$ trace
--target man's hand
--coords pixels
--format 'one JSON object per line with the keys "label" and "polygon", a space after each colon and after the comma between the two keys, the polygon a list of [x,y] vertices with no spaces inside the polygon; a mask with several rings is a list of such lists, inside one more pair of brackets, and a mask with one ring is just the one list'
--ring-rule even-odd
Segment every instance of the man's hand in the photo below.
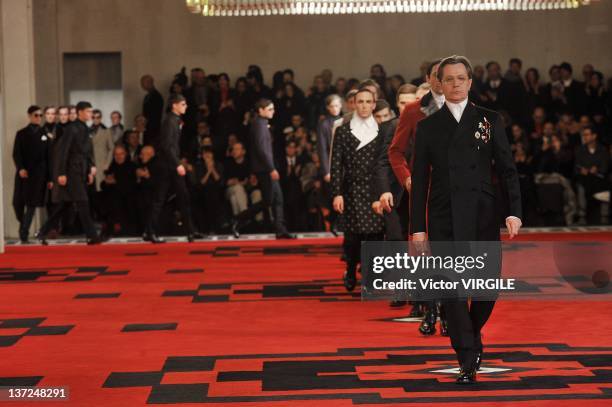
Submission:
{"label": "man's hand", "polygon": [[337,212],[341,214],[343,213],[344,209],[344,203],[343,198],[340,194],[339,196],[336,196],[333,201],[333,209]]}
{"label": "man's hand", "polygon": [[329,183],[331,180],[331,176],[328,172],[328,174],[326,174],[323,178],[325,182]]}
{"label": "man's hand", "polygon": [[67,183],[67,177],[64,175],[62,175],[58,177],[58,184],[61,186],[65,186]]}
{"label": "man's hand", "polygon": [[379,199],[382,209],[389,213],[392,209],[394,205],[393,199],[393,195],[389,192],[386,192],[381,195]]}
{"label": "man's hand", "polygon": [[96,167],[92,166],[90,170],[90,174],[95,177],[97,173],[97,171]]}
{"label": "man's hand", "polygon": [[54,182],[49,182],[47,183],[47,187],[50,191],[52,189],[54,184],[52,183]]}
{"label": "man's hand", "polygon": [[383,215],[383,207],[380,201],[374,201],[371,206],[374,212],[378,215]]}
{"label": "man's hand", "polygon": [[186,175],[186,171],[185,167],[182,164],[177,167],[177,172],[179,176],[184,176]]}
{"label": "man's hand", "polygon": [[411,177],[408,177],[405,182],[405,186],[404,184],[405,189],[409,192],[411,191]]}
{"label": "man's hand", "polygon": [[280,178],[279,174],[277,170],[273,170],[270,172],[270,176],[273,181],[278,181]]}
{"label": "man's hand", "polygon": [[25,169],[21,169],[20,171],[19,169],[19,174],[20,178],[28,178],[28,171]]}
{"label": "man's hand", "polygon": [[512,239],[517,235],[518,235],[520,229],[522,225],[522,223],[520,219],[516,217],[508,217],[506,220],[506,224],[508,231],[510,240],[511,239]]}
{"label": "man's hand", "polygon": [[87,184],[93,184],[94,180],[94,176],[90,173],[89,175],[88,173],[87,180]]}
{"label": "man's hand", "polygon": [[430,250],[426,233],[422,232],[420,233],[416,233],[412,235],[412,242],[413,249],[417,251],[416,255],[430,254]]}

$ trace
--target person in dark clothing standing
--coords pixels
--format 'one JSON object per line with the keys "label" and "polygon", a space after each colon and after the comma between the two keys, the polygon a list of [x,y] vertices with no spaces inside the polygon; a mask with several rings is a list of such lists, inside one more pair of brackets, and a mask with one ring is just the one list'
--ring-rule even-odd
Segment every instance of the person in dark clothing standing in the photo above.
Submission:
{"label": "person in dark clothing standing", "polygon": [[52,142],[40,126],[42,119],[42,112],[39,106],[30,106],[27,110],[30,122],[27,126],[17,132],[13,150],[13,158],[16,168],[15,187],[13,201],[13,206],[20,225],[19,234],[21,243],[28,243],[28,235],[36,207],[42,207],[45,203],[45,194],[49,177],[49,169],[48,160],[50,143]]}
{"label": "person in dark clothing standing", "polygon": [[163,98],[159,91],[154,87],[154,78],[150,75],[144,75],[141,79],[141,86],[147,93],[143,101],[142,113],[147,120],[147,125],[146,130],[149,135],[156,140],[159,134],[161,124],[164,102]]}
{"label": "person in dark clothing standing", "polygon": [[89,102],[79,102],[76,107],[78,119],[66,126],[57,146],[57,170],[58,176],[55,180],[60,187],[55,199],[63,204],[57,206],[54,212],[36,235],[42,244],[46,244],[46,236],[51,227],[55,225],[65,212],[73,203],[78,213],[81,223],[87,238],[87,244],[97,244],[102,242],[101,237],[97,234],[91,217],[87,189],[94,181],[96,169],[93,157],[93,147],[86,122],[92,119],[93,108]]}
{"label": "person in dark clothing standing", "polygon": [[250,162],[252,171],[255,175],[262,194],[262,201],[250,207],[237,216],[237,220],[232,228],[234,235],[238,237],[240,227],[262,210],[265,218],[268,216],[270,206],[273,210],[276,235],[277,239],[292,239],[296,237],[288,233],[284,220],[283,195],[279,180],[280,176],[276,168],[273,155],[273,141],[268,122],[273,118],[275,111],[273,101],[264,98],[259,100],[255,105],[257,116],[251,125],[249,137],[252,154]]}
{"label": "person in dark clothing standing", "polygon": [[192,220],[189,195],[185,181],[186,169],[181,163],[179,144],[182,124],[181,115],[185,114],[187,104],[184,96],[175,94],[170,97],[171,112],[165,118],[161,127],[157,159],[165,166],[166,175],[157,187],[147,222],[143,239],[155,243],[164,243],[165,241],[156,234],[156,225],[167,196],[170,189],[176,193],[177,205],[187,229],[187,239],[191,242],[196,238],[201,238],[202,234],[195,232]]}

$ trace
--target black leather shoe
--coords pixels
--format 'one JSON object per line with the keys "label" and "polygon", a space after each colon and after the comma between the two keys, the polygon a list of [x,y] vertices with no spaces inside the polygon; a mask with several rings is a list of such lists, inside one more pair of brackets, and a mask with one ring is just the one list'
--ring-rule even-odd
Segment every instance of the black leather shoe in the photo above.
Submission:
{"label": "black leather shoe", "polygon": [[187,235],[187,239],[190,243],[196,240],[197,239],[201,239],[205,236],[201,233],[197,232],[192,232],[194,233],[190,233]]}
{"label": "black leather shoe", "polygon": [[277,233],[276,235],[276,239],[296,239],[296,236],[287,232],[282,232],[284,233]]}
{"label": "black leather shoe", "polygon": [[418,304],[414,304],[408,316],[411,318],[421,318],[424,316],[423,313],[421,305],[417,303]]}
{"label": "black leather shoe", "polygon": [[354,273],[355,272],[351,273],[347,269],[344,274],[343,279],[344,285],[347,290],[347,291],[351,292],[355,289],[356,283],[356,277]]}
{"label": "black leather shoe", "polygon": [[426,314],[419,328],[420,333],[426,336],[432,335],[436,333],[436,328],[437,314],[434,306],[433,308],[428,309]]}
{"label": "black leather shoe", "polygon": [[449,336],[446,318],[441,317],[440,320],[440,335],[446,337],[448,337]]}
{"label": "black leather shoe", "polygon": [[96,237],[86,239],[86,244],[88,245],[95,245],[100,244],[105,240],[100,236],[94,236]]}
{"label": "black leather shoe", "polygon": [[405,306],[407,303],[407,301],[399,300],[394,300],[390,302],[389,306],[393,308],[397,308]]}
{"label": "black leather shoe", "polygon": [[36,240],[42,245],[47,246],[48,244],[48,240],[47,242],[46,237],[45,235],[41,235],[40,232],[37,232],[35,235]]}
{"label": "black leather shoe", "polygon": [[166,243],[164,242],[166,241],[162,238],[161,238],[154,234],[146,234],[144,235],[143,236],[143,240],[149,242],[156,244]]}
{"label": "black leather shoe", "polygon": [[477,370],[474,364],[472,367],[468,368],[461,368],[458,376],[456,380],[456,383],[461,385],[474,384],[477,382],[476,375]]}
{"label": "black leather shoe", "polygon": [[239,224],[237,221],[233,221],[231,225],[231,231],[234,238],[238,239],[240,236],[239,228]]}
{"label": "black leather shoe", "polygon": [[482,360],[482,351],[480,351],[476,354],[475,363],[474,361],[476,371],[480,370],[480,368]]}

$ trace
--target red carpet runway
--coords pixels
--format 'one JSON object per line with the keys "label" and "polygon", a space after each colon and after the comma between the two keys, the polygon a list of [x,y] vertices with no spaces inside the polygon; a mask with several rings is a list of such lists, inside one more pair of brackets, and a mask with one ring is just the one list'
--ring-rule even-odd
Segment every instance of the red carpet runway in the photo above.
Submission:
{"label": "red carpet runway", "polygon": [[[71,400],[52,404],[78,406],[140,406],[148,404],[175,404],[183,406],[379,406],[386,405],[453,406],[473,402],[483,406],[612,406],[612,302],[599,301],[499,301],[484,332],[485,358],[478,385],[465,387],[454,384],[455,358],[447,339],[438,335],[425,338],[417,333],[418,322],[404,318],[409,309],[391,309],[386,302],[361,302],[358,293],[348,294],[341,284],[340,239],[302,239],[295,241],[243,241],[217,242],[86,246],[10,247],[0,260],[0,386],[68,386]],[[525,235],[524,240],[559,239],[589,241],[612,240],[612,233]],[[0,403],[21,406],[39,403],[23,401]]]}

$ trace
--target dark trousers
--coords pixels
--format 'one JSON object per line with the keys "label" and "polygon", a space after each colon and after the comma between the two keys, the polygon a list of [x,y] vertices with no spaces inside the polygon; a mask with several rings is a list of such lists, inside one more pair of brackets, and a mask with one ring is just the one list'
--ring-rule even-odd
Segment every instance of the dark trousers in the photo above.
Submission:
{"label": "dark trousers", "polygon": [[238,223],[245,223],[249,220],[253,219],[258,213],[263,212],[265,219],[269,219],[269,211],[272,207],[275,231],[278,234],[287,233],[284,216],[284,210],[283,193],[279,181],[271,179],[270,174],[266,172],[257,172],[256,176],[262,196],[262,200],[256,204],[250,206],[249,208],[238,215]]}
{"label": "dark trousers", "polygon": [[25,241],[28,239],[29,230],[35,213],[36,207],[32,206],[26,206],[23,210],[22,215],[20,220],[19,234],[20,240]]}
{"label": "dark trousers", "polygon": [[160,182],[156,187],[157,189],[154,196],[147,222],[145,232],[149,234],[156,234],[159,216],[166,201],[169,190],[175,191],[176,197],[177,208],[181,214],[187,233],[189,234],[193,233],[195,229],[192,220],[190,200],[189,194],[184,177],[179,176],[175,171],[168,169],[169,173],[166,179]]}
{"label": "dark trousers", "polygon": [[495,301],[471,301],[471,304],[464,300],[457,300],[455,301],[445,301],[443,304],[447,319],[447,326],[452,346],[456,353],[460,366],[468,368],[472,362],[477,352],[482,352],[483,346],[481,339],[481,330],[489,318],[495,305]]}
{"label": "dark trousers", "polygon": [[353,274],[354,277],[358,265],[361,261],[361,243],[364,241],[380,241],[384,240],[384,233],[374,233],[366,234],[346,232],[344,236],[345,240],[345,251],[347,259],[347,268],[348,272]]}
{"label": "dark trousers", "polygon": [[66,211],[67,211],[74,205],[78,214],[82,227],[87,238],[93,238],[97,235],[90,212],[89,201],[79,201],[75,202],[64,202],[54,207],[54,212],[53,212],[39,231],[39,237],[45,237],[51,229],[52,227],[56,227],[59,221]]}

